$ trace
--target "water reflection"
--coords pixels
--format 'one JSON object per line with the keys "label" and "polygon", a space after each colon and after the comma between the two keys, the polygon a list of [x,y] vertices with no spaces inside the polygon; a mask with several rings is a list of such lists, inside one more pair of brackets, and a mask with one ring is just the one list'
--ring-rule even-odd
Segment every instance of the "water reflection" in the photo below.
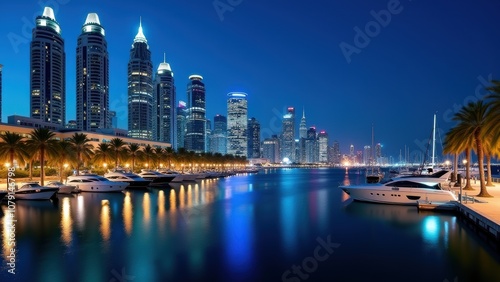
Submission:
{"label": "water reflection", "polygon": [[109,202],[103,201],[101,206],[100,223],[100,232],[102,236],[103,241],[106,242],[110,239],[111,232],[110,225],[110,220],[111,222],[110,215],[110,211]]}
{"label": "water reflection", "polygon": [[12,227],[15,222],[12,221],[9,210],[6,209],[5,216],[2,217],[2,242],[3,256],[5,261],[9,261],[8,257],[11,253],[11,249],[16,246],[12,246],[11,243],[10,239],[15,237],[14,229]]}
{"label": "water reflection", "polygon": [[131,194],[128,190],[125,194],[122,215],[123,213],[124,226],[126,234],[130,236],[132,232],[133,220],[133,207],[131,199]]}
{"label": "water reflection", "polygon": [[71,209],[70,198],[65,196],[62,200],[61,217],[61,239],[65,245],[69,247],[71,243],[72,237],[73,221],[71,215]]}
{"label": "water reflection", "polygon": [[151,219],[150,208],[151,210],[151,202],[150,195],[149,193],[145,193],[144,192],[142,205],[143,209],[143,228],[144,226],[145,230],[149,230],[150,229]]}

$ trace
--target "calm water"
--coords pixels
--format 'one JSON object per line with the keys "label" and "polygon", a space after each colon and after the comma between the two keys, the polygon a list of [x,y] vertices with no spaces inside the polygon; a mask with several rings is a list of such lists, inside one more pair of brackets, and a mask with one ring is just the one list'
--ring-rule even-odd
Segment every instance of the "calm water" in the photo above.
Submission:
{"label": "calm water", "polygon": [[452,214],[429,212],[418,212],[415,207],[393,206],[353,202],[337,187],[339,183],[363,181],[354,173],[346,175],[342,169],[279,169],[264,171],[251,175],[242,175],[216,180],[205,180],[195,183],[114,194],[84,193],[74,196],[59,196],[57,203],[18,201],[16,205],[16,275],[8,273],[7,258],[9,254],[6,203],[1,204],[3,212],[0,222],[2,252],[1,258],[0,281],[267,281],[500,281],[500,249],[475,232],[463,221]]}

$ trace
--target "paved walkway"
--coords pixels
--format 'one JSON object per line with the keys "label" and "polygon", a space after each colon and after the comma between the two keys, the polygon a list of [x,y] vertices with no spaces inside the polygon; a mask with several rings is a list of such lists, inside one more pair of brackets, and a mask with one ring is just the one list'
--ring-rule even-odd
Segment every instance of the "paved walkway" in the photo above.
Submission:
{"label": "paved walkway", "polygon": [[[458,205],[462,213],[463,213],[472,220],[480,227],[485,229],[498,239],[500,239],[500,183],[494,183],[495,187],[486,187],[489,194],[493,196],[493,198],[477,197],[475,196],[480,193],[479,180],[474,185],[474,180],[471,180],[471,185],[476,190],[462,190],[463,194],[474,198],[480,202],[465,201],[465,199]],[[456,191],[459,195],[459,188],[452,187],[452,190]]]}

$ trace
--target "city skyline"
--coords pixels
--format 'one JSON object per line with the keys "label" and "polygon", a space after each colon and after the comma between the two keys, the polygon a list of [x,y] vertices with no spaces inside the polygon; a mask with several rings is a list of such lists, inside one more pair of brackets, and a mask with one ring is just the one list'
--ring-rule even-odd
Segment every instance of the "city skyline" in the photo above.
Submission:
{"label": "city skyline", "polygon": [[[456,3],[452,8],[442,3],[402,2],[391,1],[376,3],[353,2],[347,3],[291,3],[285,6],[269,2],[264,10],[258,3],[244,2],[222,14],[210,3],[168,3],[136,5],[132,10],[126,1],[119,4],[90,1],[84,5],[71,1],[55,1],[55,16],[61,28],[66,50],[67,120],[75,119],[75,52],[77,38],[87,13],[96,12],[106,33],[110,65],[110,109],[117,112],[118,126],[126,129],[127,85],[126,63],[129,58],[130,43],[137,30],[140,17],[151,48],[153,67],[162,62],[164,52],[176,75],[176,85],[182,89],[191,74],[202,74],[207,87],[207,120],[218,114],[225,114],[225,100],[227,92],[240,91],[248,93],[248,112],[261,123],[262,140],[281,131],[281,119],[288,106],[306,110],[308,125],[328,133],[330,141],[339,140],[342,152],[347,152],[351,143],[358,149],[370,143],[370,127],[374,123],[376,142],[382,142],[387,153],[396,157],[405,145],[414,149],[424,149],[432,126],[432,115],[438,111],[438,125],[441,135],[454,124],[451,120],[452,114],[469,100],[484,97],[486,81],[498,77],[500,38],[495,30],[495,14],[500,4],[483,1],[472,4]],[[40,15],[44,8],[31,1],[3,4],[9,11],[4,19],[10,24],[0,27],[0,33],[4,34],[0,62],[3,66],[3,120],[14,114],[29,116],[29,43],[36,15]],[[177,100],[187,100],[183,95],[178,95]]]}

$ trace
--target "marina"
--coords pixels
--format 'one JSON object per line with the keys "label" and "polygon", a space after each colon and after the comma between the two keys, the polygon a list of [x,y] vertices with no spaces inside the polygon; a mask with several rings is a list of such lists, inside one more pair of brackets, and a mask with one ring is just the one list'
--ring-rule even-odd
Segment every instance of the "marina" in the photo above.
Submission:
{"label": "marina", "polygon": [[[338,187],[338,183],[356,183],[365,181],[364,176],[333,168],[279,168],[261,170],[257,173],[239,174],[224,178],[205,179],[146,190],[127,189],[119,193],[100,193],[84,192],[72,195],[58,194],[58,201],[20,201],[16,207],[16,233],[17,263],[15,276],[7,276],[7,267],[0,269],[0,280],[6,277],[18,279],[8,281],[67,281],[76,274],[80,281],[118,281],[115,273],[123,273],[137,281],[293,281],[301,276],[293,272],[297,265],[310,281],[365,281],[371,279],[391,281],[452,281],[456,278],[460,281],[498,281],[500,277],[497,270],[500,265],[500,249],[496,243],[464,218],[453,212],[421,211],[415,206],[406,206],[355,202]],[[0,221],[3,266],[9,253],[6,244],[6,216],[9,212],[7,204],[3,203]],[[466,203],[467,207],[495,204],[488,199],[488,203]],[[325,259],[312,261],[316,248]],[[389,272],[379,270],[388,264],[393,266]],[[483,261],[478,272],[477,260]],[[491,187],[491,194],[500,189]]]}

